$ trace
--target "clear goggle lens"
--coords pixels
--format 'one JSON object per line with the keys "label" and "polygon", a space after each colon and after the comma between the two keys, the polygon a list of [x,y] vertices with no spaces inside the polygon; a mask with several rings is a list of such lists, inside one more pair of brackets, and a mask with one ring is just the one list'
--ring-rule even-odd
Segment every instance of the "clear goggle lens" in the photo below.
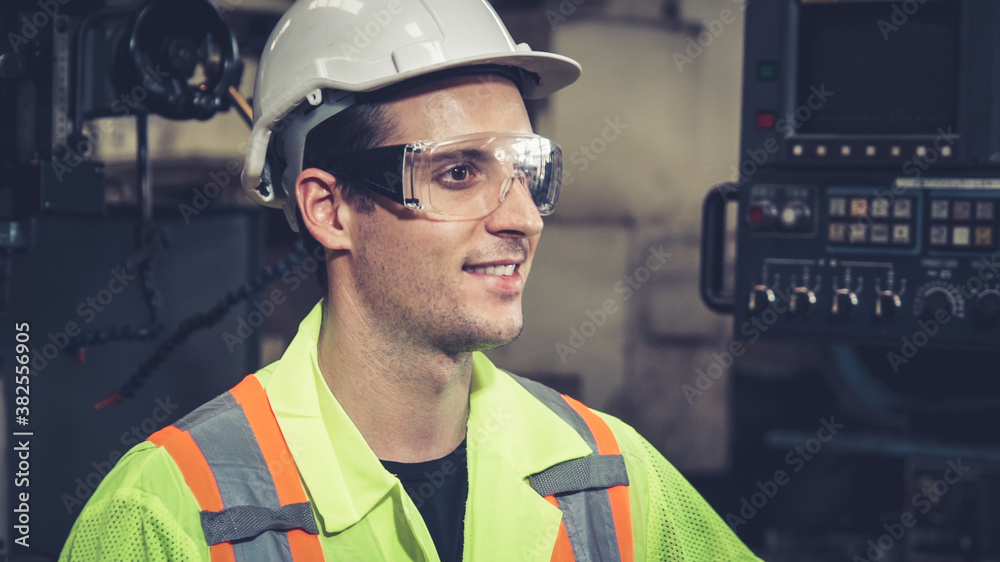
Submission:
{"label": "clear goggle lens", "polygon": [[442,215],[477,218],[485,216],[498,208],[514,189],[525,189],[542,215],[551,214],[558,199],[561,176],[561,150],[556,144],[540,136],[510,133],[494,133],[487,135],[477,135],[427,143],[413,143],[407,154],[407,159],[411,173],[407,186],[407,206]]}
{"label": "clear goggle lens", "polygon": [[341,157],[325,168],[328,172],[345,176],[354,183],[409,208],[425,212],[429,218],[445,220],[479,219],[494,211],[517,189],[525,189],[542,216],[551,214],[558,200],[562,175],[562,153],[558,145],[546,138],[529,133],[511,132],[495,132],[470,135],[435,141],[420,141],[402,145],[386,146],[352,153]]}

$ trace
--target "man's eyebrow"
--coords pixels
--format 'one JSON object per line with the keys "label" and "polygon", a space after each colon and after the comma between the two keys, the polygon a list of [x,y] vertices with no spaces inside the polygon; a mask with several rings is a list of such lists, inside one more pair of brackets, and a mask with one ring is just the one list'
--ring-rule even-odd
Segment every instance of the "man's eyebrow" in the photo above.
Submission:
{"label": "man's eyebrow", "polygon": [[481,149],[470,149],[465,149],[438,151],[432,152],[431,161],[431,165],[437,165],[446,161],[459,160],[465,160],[475,162],[483,162],[492,160],[492,157],[488,151]]}

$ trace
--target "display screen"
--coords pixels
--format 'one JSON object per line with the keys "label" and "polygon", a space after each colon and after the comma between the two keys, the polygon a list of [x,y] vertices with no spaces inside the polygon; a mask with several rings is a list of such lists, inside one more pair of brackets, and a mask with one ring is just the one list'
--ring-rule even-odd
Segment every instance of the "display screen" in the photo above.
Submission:
{"label": "display screen", "polygon": [[923,2],[868,1],[804,2],[800,5],[797,95],[799,105],[819,105],[814,92],[823,88],[832,93],[818,110],[813,106],[810,118],[802,121],[799,132],[810,134],[869,135],[935,134],[942,127],[954,127],[957,108],[959,65],[959,3],[951,0],[930,0]]}

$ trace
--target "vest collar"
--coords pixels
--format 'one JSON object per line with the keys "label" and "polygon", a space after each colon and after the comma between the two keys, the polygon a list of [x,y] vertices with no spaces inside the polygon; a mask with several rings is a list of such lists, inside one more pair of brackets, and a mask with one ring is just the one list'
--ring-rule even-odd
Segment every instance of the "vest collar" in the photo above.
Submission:
{"label": "vest collar", "polygon": [[[268,394],[271,405],[318,515],[323,533],[337,533],[357,523],[390,493],[406,495],[396,477],[386,471],[329,389],[319,369],[317,358],[317,344],[322,315],[322,300],[301,323],[297,334],[280,360],[257,373]],[[480,353],[474,355],[467,436],[470,477],[470,497],[506,499],[506,504],[519,497],[542,511],[537,521],[525,517],[523,525],[537,524],[546,529],[544,534],[554,538],[553,525],[558,528],[560,512],[535,493],[526,482],[526,477],[564,461],[587,456],[591,451],[582,438],[556,415]],[[470,504],[469,514],[475,518],[476,505]]]}

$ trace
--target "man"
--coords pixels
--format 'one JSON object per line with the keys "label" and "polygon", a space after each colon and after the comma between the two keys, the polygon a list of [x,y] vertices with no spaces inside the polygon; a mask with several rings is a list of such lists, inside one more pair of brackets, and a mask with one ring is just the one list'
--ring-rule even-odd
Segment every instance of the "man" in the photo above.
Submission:
{"label": "man", "polygon": [[309,242],[326,251],[326,298],[307,316],[283,358],[132,450],[106,478],[82,512],[62,553],[65,560],[757,560],[672,466],[630,427],[546,388],[496,369],[481,352],[515,340],[522,327],[521,297],[542,229],[542,214],[551,212],[558,197],[561,153],[555,144],[533,134],[521,97],[545,95],[577,79],[578,66],[570,59],[515,46],[489,6],[479,0],[387,3],[354,13],[305,0],[294,5],[279,23],[264,52],[255,93],[255,126],[243,182],[262,203],[283,206]]}

